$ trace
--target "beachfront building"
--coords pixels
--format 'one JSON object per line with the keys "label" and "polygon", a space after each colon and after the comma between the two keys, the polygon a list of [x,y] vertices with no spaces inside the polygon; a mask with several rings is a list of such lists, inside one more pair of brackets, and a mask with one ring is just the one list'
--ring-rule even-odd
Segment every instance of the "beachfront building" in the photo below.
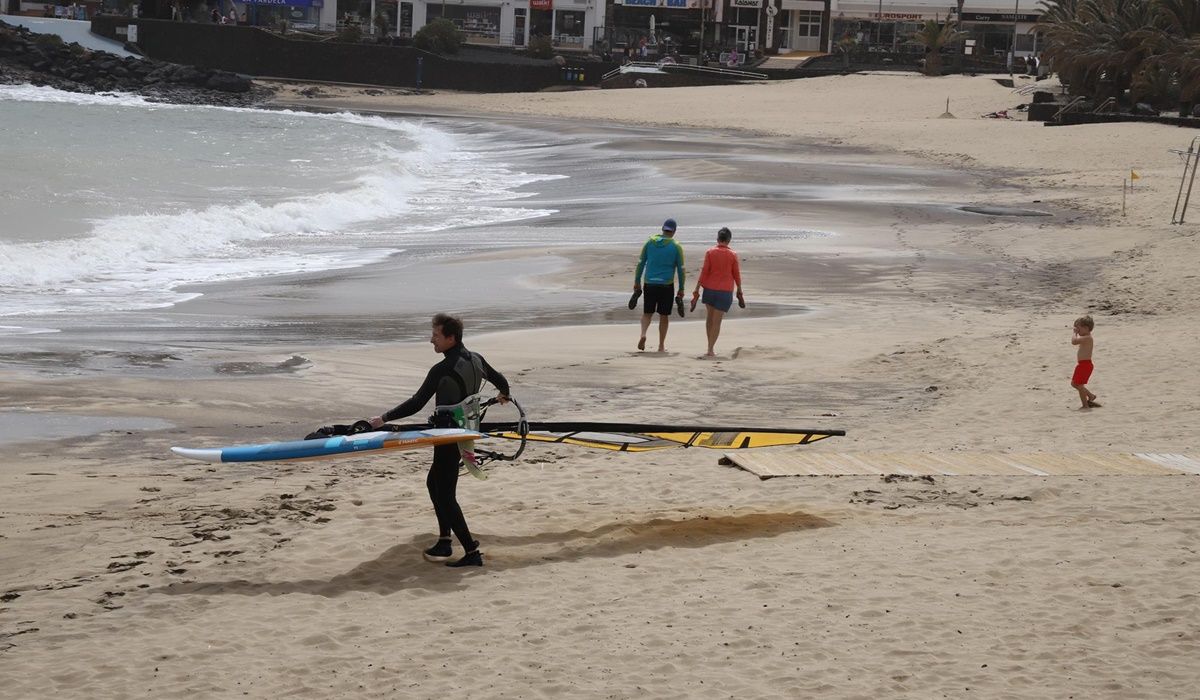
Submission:
{"label": "beachfront building", "polygon": [[240,22],[244,22],[257,26],[276,27],[281,20],[285,20],[293,29],[332,29],[336,27],[337,13],[336,0],[239,0],[235,3],[230,0],[218,0],[216,6],[221,14],[227,15],[230,8],[236,12]]}
{"label": "beachfront building", "polygon": [[605,38],[618,50],[630,46],[636,59],[641,55],[643,45],[648,58],[679,53],[690,57],[699,53],[702,35],[704,49],[712,55],[719,53],[723,56],[736,47],[738,54],[744,56],[760,52],[822,51],[826,45],[829,26],[829,0],[613,0],[609,20]]}
{"label": "beachfront building", "polygon": [[604,0],[415,0],[399,3],[399,20],[395,26],[398,36],[410,36],[430,21],[443,17],[453,22],[465,33],[468,43],[512,47],[525,47],[533,37],[548,37],[554,46],[560,49],[591,50],[596,26],[604,22]]}
{"label": "beachfront building", "polygon": [[[833,0],[832,41],[849,36],[866,50],[893,53],[921,53],[925,48],[910,38],[926,20],[945,21],[956,17],[958,10],[956,3],[951,1],[938,2],[914,0]],[[959,27],[971,36],[964,50],[981,57],[1007,58],[1015,40],[1018,60],[1039,53],[1038,39],[1033,30],[1041,11],[1034,0],[1015,0],[1011,3],[1000,0],[965,0]]]}

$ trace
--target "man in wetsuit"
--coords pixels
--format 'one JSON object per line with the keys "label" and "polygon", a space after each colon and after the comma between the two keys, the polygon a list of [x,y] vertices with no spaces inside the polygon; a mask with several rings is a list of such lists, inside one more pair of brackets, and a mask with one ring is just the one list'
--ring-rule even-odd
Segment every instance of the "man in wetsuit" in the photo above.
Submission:
{"label": "man in wetsuit", "polygon": [[[642,247],[635,273],[634,292],[644,294],[643,311],[638,349],[645,350],[646,337],[654,312],[660,315],[658,352],[665,352],[665,342],[673,303],[678,304],[682,316],[682,300],[685,278],[683,249],[673,237],[677,227],[674,219],[667,219],[662,226],[662,233],[650,237]],[[679,288],[677,294],[672,283],[678,275]],[[644,291],[642,285],[643,273],[645,277]]]}
{"label": "man in wetsuit", "polygon": [[[467,350],[462,344],[463,323],[459,318],[439,313],[433,317],[431,339],[435,351],[443,354],[445,358],[431,368],[421,386],[411,398],[383,414],[367,419],[372,428],[378,428],[386,422],[410,416],[422,409],[436,395],[436,405],[443,406],[458,404],[480,391],[484,378],[499,389],[499,403],[508,403],[509,384],[503,375],[493,369],[481,355]],[[438,522],[439,538],[436,544],[424,551],[425,558],[431,561],[446,561],[452,557],[452,532],[457,536],[465,551],[464,557],[445,565],[454,567],[481,566],[483,562],[478,543],[472,537],[455,495],[461,457],[458,444],[435,446],[432,465],[427,477],[427,485]]]}

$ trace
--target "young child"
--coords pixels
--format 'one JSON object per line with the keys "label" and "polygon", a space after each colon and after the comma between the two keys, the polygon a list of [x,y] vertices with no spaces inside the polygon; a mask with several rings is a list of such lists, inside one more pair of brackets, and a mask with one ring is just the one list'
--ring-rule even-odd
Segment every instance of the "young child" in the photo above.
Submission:
{"label": "young child", "polygon": [[1078,346],[1077,357],[1077,363],[1071,381],[1071,386],[1077,390],[1082,403],[1081,409],[1097,408],[1101,406],[1096,400],[1097,396],[1087,389],[1086,385],[1093,371],[1092,357],[1094,344],[1094,339],[1091,334],[1095,323],[1089,314],[1074,321],[1071,344]]}

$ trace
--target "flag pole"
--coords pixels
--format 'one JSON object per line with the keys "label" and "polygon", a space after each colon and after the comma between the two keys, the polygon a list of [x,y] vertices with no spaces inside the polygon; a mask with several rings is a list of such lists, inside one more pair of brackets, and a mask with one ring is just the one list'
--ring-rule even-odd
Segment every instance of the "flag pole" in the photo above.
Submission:
{"label": "flag pole", "polygon": [[1122,188],[1122,216],[1125,217],[1126,215],[1126,180],[1123,179]]}

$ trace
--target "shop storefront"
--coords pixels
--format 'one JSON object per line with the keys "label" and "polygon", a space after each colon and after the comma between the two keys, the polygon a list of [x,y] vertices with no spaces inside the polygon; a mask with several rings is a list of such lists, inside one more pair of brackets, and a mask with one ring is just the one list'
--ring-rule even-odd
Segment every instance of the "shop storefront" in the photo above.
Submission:
{"label": "shop storefront", "polygon": [[[556,47],[564,48],[589,49],[597,15],[597,4],[603,10],[603,0],[449,0],[445,2],[417,0],[411,4],[411,31],[416,32],[428,22],[440,17],[450,20],[464,32],[468,43],[519,47],[528,45],[530,37],[549,36]],[[401,2],[403,18],[404,6],[410,3]]]}
{"label": "shop storefront", "polygon": [[[911,5],[883,2],[843,2],[835,0],[833,7],[833,40],[848,36],[866,50],[899,53],[921,53],[925,48],[911,39],[927,20],[944,22],[955,17],[957,8],[952,2],[943,7],[927,5]],[[1011,7],[1006,11],[992,4],[975,4],[968,2],[964,7],[960,26],[974,42],[972,53],[983,58],[1004,57],[1012,47],[1015,33],[1018,59],[1036,53],[1036,36],[1031,32],[1040,16],[1032,13],[1013,14]]]}
{"label": "shop storefront", "polygon": [[324,0],[238,0],[245,8],[246,21],[250,24],[256,26],[274,27],[280,20],[286,20],[290,26],[300,29],[315,29],[334,23],[335,5],[331,0],[328,17],[323,17],[326,8]]}
{"label": "shop storefront", "polygon": [[615,0],[612,9],[612,24],[610,28],[614,46],[617,51],[628,47],[639,53],[642,46],[646,46],[647,59],[668,55],[683,54],[694,55],[699,48],[702,19],[707,23],[705,46],[715,43],[713,38],[716,25],[710,11],[703,7],[701,0]]}
{"label": "shop storefront", "polygon": [[1007,57],[1007,53],[1013,45],[1014,35],[1016,42],[1016,57],[1021,58],[1035,55],[1039,52],[1037,35],[1032,31],[1038,20],[1039,14],[1016,14],[1009,12],[983,12],[964,9],[960,27],[976,41],[974,52],[982,56]]}
{"label": "shop storefront", "polygon": [[728,6],[723,10],[726,41],[727,46],[735,46],[740,53],[745,55],[751,54],[762,45],[760,41],[759,30],[764,16],[763,5],[763,0],[727,0]]}

